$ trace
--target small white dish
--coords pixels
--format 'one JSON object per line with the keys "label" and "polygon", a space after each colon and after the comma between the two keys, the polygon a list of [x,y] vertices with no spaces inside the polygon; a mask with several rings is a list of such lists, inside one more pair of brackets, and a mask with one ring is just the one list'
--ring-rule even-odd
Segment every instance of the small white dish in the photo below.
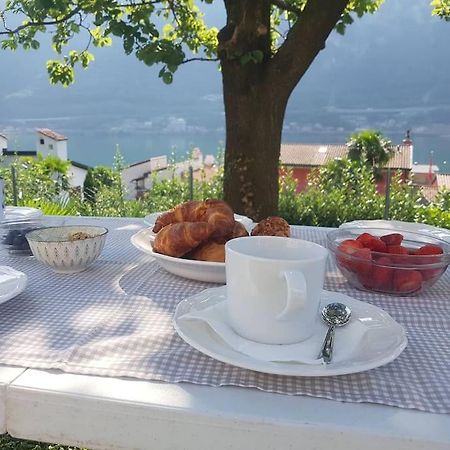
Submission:
{"label": "small white dish", "polygon": [[[245,216],[237,214],[234,214],[235,221],[242,223],[249,233],[250,233],[254,225],[253,220]],[[148,227],[153,228],[154,225],[158,217],[166,211],[162,211],[164,212],[153,213],[148,215],[144,218],[144,222]],[[153,240],[155,234],[153,232]]]}
{"label": "small white dish", "polygon": [[[226,301],[226,286],[223,287],[208,289],[179,303],[176,309],[173,320],[173,326],[182,339],[197,350],[217,360],[239,367],[265,373],[295,376],[331,376],[355,373],[369,370],[387,364],[397,358],[407,345],[406,333],[402,326],[393,320],[385,311],[370,304],[362,302],[341,293],[324,291],[321,300],[321,306],[336,301],[344,303],[352,309],[352,320],[357,320],[368,329],[361,340],[345,358],[339,358],[337,350],[334,358],[329,365],[309,364],[294,362],[276,362],[257,359],[234,349],[224,342],[212,328],[204,322],[199,320],[182,320],[181,317],[191,312],[202,310],[218,303]],[[324,337],[327,328],[321,324],[317,328],[317,333]],[[339,330],[336,337],[335,350],[339,344]]]}
{"label": "small white dish", "polygon": [[139,231],[130,238],[131,242],[136,248],[145,253],[150,255],[156,259],[160,266],[169,272],[178,276],[194,280],[215,283],[226,283],[225,263],[215,262],[201,261],[178,258],[160,254],[153,251],[152,242],[154,239],[154,234],[150,228]]}
{"label": "small white dish", "polygon": [[27,275],[12,268],[8,266],[0,266],[0,304],[5,302],[15,297],[25,290],[27,283]]}
{"label": "small white dish", "polygon": [[433,236],[450,242],[450,231],[443,228],[435,227],[427,224],[389,220],[357,220],[355,221],[349,222],[342,224],[339,228],[379,228],[384,228],[392,232],[410,231],[416,233],[428,234]]}

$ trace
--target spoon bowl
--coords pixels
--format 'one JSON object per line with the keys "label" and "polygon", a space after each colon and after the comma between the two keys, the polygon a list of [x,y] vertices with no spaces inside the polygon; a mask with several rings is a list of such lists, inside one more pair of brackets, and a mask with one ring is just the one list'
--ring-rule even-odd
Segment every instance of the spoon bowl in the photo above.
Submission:
{"label": "spoon bowl", "polygon": [[323,308],[321,312],[322,318],[328,325],[338,326],[343,326],[348,323],[351,317],[351,312],[350,308],[342,303],[334,302],[327,305]]}
{"label": "spoon bowl", "polygon": [[318,358],[323,358],[324,362],[328,364],[331,362],[332,358],[334,342],[335,328],[346,325],[350,321],[351,315],[351,309],[343,303],[334,302],[327,305],[322,309],[321,314],[323,320],[329,327],[320,353]]}

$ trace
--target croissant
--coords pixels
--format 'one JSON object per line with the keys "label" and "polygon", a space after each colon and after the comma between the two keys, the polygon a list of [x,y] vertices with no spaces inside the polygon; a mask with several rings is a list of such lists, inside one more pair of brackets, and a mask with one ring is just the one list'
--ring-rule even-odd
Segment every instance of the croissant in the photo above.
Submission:
{"label": "croissant", "polygon": [[182,203],[173,208],[173,209],[162,214],[158,217],[153,228],[153,232],[157,233],[163,228],[167,225],[172,223],[187,222],[198,222],[200,217],[204,214],[204,207],[203,202],[199,201],[190,201],[188,202]]}
{"label": "croissant", "polygon": [[193,250],[188,256],[189,259],[204,261],[215,262],[225,262],[225,245],[223,244],[212,241],[207,241],[198,247]]}
{"label": "croissant", "polygon": [[226,202],[219,200],[207,200],[205,201],[191,201],[180,204],[171,210],[160,215],[157,219],[153,228],[153,232],[157,233],[167,225],[172,223],[191,222],[208,222],[213,238],[222,238],[228,235],[232,232],[234,225],[234,215],[232,209]]}
{"label": "croissant", "polygon": [[231,208],[226,202],[219,200],[205,200],[204,205],[205,209],[203,218],[202,220],[208,223],[212,230],[211,238],[215,239],[219,239],[230,235],[233,231],[235,223],[233,210]]}
{"label": "croissant", "polygon": [[181,257],[196,247],[202,242],[208,239],[211,234],[210,228],[206,222],[184,222],[180,223],[173,223],[166,226],[159,231],[156,236],[153,244],[153,248],[155,252],[174,257]]}

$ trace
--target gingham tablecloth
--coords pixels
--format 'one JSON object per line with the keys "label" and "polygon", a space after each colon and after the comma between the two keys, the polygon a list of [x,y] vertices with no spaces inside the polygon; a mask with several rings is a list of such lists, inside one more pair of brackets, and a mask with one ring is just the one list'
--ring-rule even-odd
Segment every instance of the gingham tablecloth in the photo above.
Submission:
{"label": "gingham tablecloth", "polygon": [[[170,382],[186,382],[215,386],[232,385],[291,395],[306,395],[348,402],[368,402],[439,413],[450,413],[450,271],[427,293],[416,297],[400,298],[361,292],[350,287],[333,264],[329,265],[325,288],[343,292],[355,298],[372,303],[384,309],[406,328],[410,344],[397,360],[383,367],[357,374],[322,378],[276,376],[242,369],[211,359],[187,345],[173,330],[171,320],[176,305],[184,298],[214,285],[184,279],[167,273],[156,264],[150,256],[141,253],[130,244],[130,237],[143,226],[142,220],[69,218],[66,222],[101,224],[110,230],[105,248],[99,260],[87,271],[73,275],[55,274],[30,257],[12,257],[4,253],[0,254],[0,264],[11,266],[26,273],[30,282],[25,292],[0,306],[0,363],[42,369],[52,368],[74,373],[110,376],[123,376]],[[327,230],[309,227],[294,227],[294,236],[324,244]]]}

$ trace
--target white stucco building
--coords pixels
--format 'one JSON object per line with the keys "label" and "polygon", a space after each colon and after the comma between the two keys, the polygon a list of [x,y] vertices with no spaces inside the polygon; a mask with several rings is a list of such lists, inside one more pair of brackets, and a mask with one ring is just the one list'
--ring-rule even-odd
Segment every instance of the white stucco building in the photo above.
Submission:
{"label": "white stucco building", "polygon": [[41,129],[37,129],[36,132],[36,148],[37,152],[43,155],[44,157],[49,156],[54,156],[59,158],[62,160],[68,160],[68,155],[67,144],[68,138],[56,132],[46,128]]}
{"label": "white stucco building", "polygon": [[158,177],[158,180],[166,179],[170,176],[168,172],[168,159],[166,155],[155,157],[132,164],[122,170],[122,180],[130,199],[137,198],[144,192],[151,188],[154,177]]}
{"label": "white stucco building", "polygon": [[122,177],[123,183],[128,193],[128,199],[139,198],[143,193],[151,188],[154,180],[163,180],[175,177],[180,178],[189,176],[190,167],[192,168],[194,179],[201,179],[201,172],[206,171],[208,176],[215,172],[212,168],[215,164],[215,159],[213,155],[208,155],[204,158],[200,148],[194,148],[191,153],[191,158],[187,160],[170,164],[166,155],[155,157],[129,165],[122,172]]}
{"label": "white stucco building", "polygon": [[8,144],[8,140],[6,136],[2,134],[0,134],[0,151],[2,154],[4,150],[7,150]]}

